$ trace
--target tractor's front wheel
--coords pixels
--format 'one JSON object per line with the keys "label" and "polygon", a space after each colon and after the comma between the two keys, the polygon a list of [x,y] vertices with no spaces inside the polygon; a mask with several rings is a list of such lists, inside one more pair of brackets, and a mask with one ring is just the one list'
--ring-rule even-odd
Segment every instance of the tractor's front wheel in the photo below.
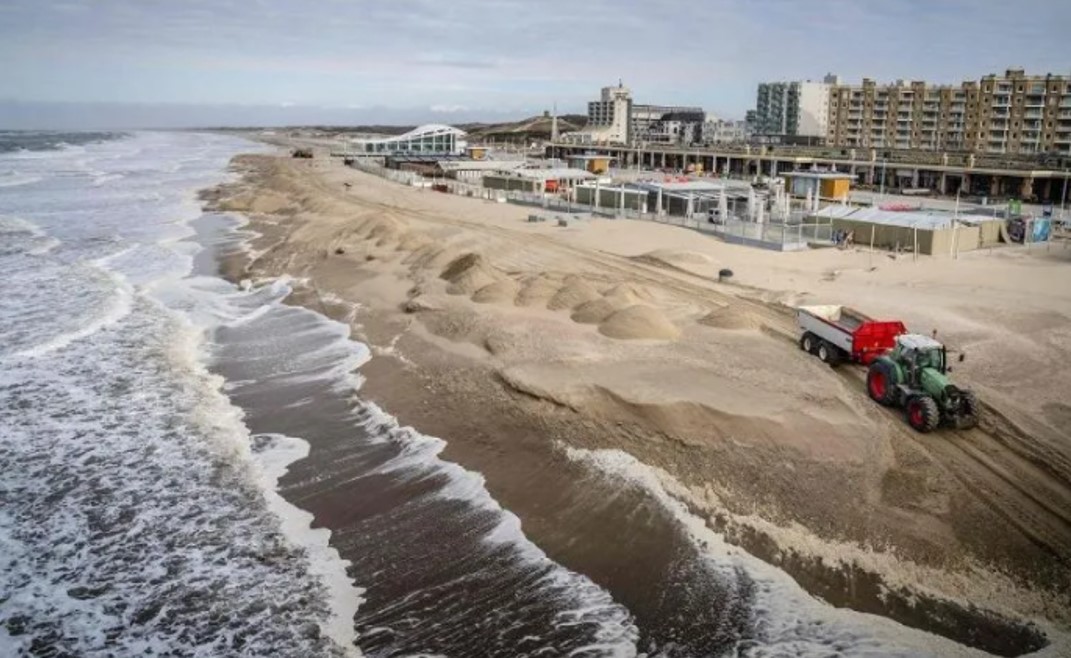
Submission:
{"label": "tractor's front wheel", "polygon": [[809,332],[805,332],[800,340],[800,348],[804,351],[810,354],[814,354],[815,350],[814,348],[816,340],[814,335]]}
{"label": "tractor's front wheel", "polygon": [[906,408],[907,422],[917,431],[921,433],[929,433],[938,427],[940,419],[940,412],[936,402],[932,397],[922,395],[909,398]]}
{"label": "tractor's front wheel", "polygon": [[959,418],[957,419],[958,427],[965,429],[977,426],[979,419],[979,415],[980,409],[978,400],[974,393],[970,391],[962,391],[961,398]]}

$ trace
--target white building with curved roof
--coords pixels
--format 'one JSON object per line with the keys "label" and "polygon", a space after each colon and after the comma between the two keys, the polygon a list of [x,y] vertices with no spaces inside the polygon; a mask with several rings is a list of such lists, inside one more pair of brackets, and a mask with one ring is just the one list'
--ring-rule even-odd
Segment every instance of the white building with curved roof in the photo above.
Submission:
{"label": "white building with curved roof", "polygon": [[410,154],[437,155],[457,155],[464,151],[466,144],[464,140],[466,133],[458,128],[441,124],[425,124],[401,135],[377,139],[368,139],[354,140],[353,145],[355,150],[360,153],[389,155]]}

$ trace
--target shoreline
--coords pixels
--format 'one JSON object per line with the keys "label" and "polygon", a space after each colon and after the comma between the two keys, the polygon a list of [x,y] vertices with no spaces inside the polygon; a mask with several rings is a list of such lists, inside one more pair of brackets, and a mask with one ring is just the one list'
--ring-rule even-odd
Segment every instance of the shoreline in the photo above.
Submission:
{"label": "shoreline", "polygon": [[[254,434],[245,425],[246,411],[231,402],[230,396],[235,386],[218,371],[226,368],[226,359],[202,358],[197,361],[208,377],[218,380],[217,394],[223,397],[234,409],[237,434],[249,443],[246,465],[265,499],[266,508],[279,520],[281,533],[307,557],[310,573],[320,580],[326,592],[329,615],[318,623],[321,633],[332,640],[342,655],[354,658],[362,655],[356,645],[356,635],[351,621],[362,600],[363,590],[346,574],[351,562],[343,558],[332,544],[329,530],[315,526],[313,514],[283,495],[278,484],[296,463],[308,457],[312,445],[304,439],[278,434],[274,435]],[[195,253],[188,277],[205,276],[235,284],[223,275],[221,266],[236,245],[239,249],[256,236],[248,229],[249,219],[240,216],[203,214],[187,222],[191,234],[180,239],[201,248]],[[206,327],[193,324],[197,329],[204,331]]]}
{"label": "shoreline", "polygon": [[[231,278],[311,274],[316,289],[297,292],[287,301],[321,311],[328,310],[321,294],[362,303],[350,326],[377,354],[361,371],[366,380],[360,393],[395,413],[402,423],[419,427],[433,427],[448,443],[442,456],[488,476],[488,487],[503,506],[526,517],[524,493],[496,480],[493,474],[501,469],[485,453],[493,438],[475,447],[461,436],[481,432],[480,413],[494,408],[494,425],[517,428],[536,428],[543,441],[553,440],[586,449],[622,449],[653,465],[685,476],[687,504],[737,544],[773,564],[779,564],[811,591],[838,605],[887,614],[911,626],[924,627],[936,618],[945,619],[945,626],[929,629],[1007,655],[1038,644],[1037,635],[1017,622],[973,612],[958,614],[966,607],[943,601],[958,598],[986,607],[1009,608],[977,597],[979,587],[968,587],[954,596],[953,587],[936,587],[930,611],[907,604],[918,599],[922,576],[944,575],[951,561],[924,544],[907,551],[914,559],[914,576],[899,584],[859,565],[859,559],[889,556],[871,564],[899,567],[905,562],[880,551],[857,551],[845,565],[825,564],[821,555],[797,550],[784,542],[786,528],[811,531],[806,525],[828,523],[832,512],[817,510],[817,517],[792,518],[759,505],[741,506],[751,493],[725,496],[696,481],[696,469],[687,468],[692,456],[705,462],[708,446],[681,439],[692,426],[677,426],[663,415],[650,417],[648,406],[610,392],[602,407],[591,407],[588,401],[554,388],[560,384],[520,377],[508,368],[495,368],[477,349],[495,356],[494,335],[474,342],[470,336],[457,337],[444,324],[494,322],[494,313],[442,313],[454,301],[448,289],[446,295],[414,290],[414,279],[391,275],[389,268],[365,270],[348,255],[351,248],[366,251],[368,264],[378,265],[389,257],[382,251],[397,251],[405,258],[404,235],[398,238],[372,219],[365,239],[343,230],[344,243],[333,248],[331,239],[311,251],[293,236],[311,220],[295,221],[300,212],[323,215],[343,211],[345,203],[326,194],[321,204],[330,208],[293,208],[271,195],[294,192],[293,181],[256,186],[263,194],[233,206],[233,196],[248,192],[249,178],[264,174],[254,168],[246,171],[246,182],[224,188],[228,197],[208,201],[248,212],[262,236],[250,257],[253,267],[247,274],[241,253],[231,258],[226,270]],[[1010,613],[1049,617],[1066,622],[1066,610],[1048,607],[1045,594],[1024,589]],[[354,296],[337,271],[316,277],[315,269],[338,256],[348,263],[349,278],[379,283],[370,295]],[[751,293],[743,286],[718,292],[719,304],[741,299],[783,332],[778,315],[747,299]],[[453,286],[479,288],[463,291],[471,295],[503,281],[479,280],[484,263],[478,261]],[[430,409],[418,399],[430,388],[461,404],[449,410]],[[817,543],[826,548],[852,544],[851,527],[839,529]],[[645,266],[632,273],[647,285],[658,273]],[[730,466],[761,472],[765,465],[745,459]],[[675,276],[655,283],[674,287],[695,276]],[[1012,584],[1029,573],[1004,581],[982,571],[990,583]],[[714,457],[740,459],[741,455],[722,447]],[[430,282],[409,264],[418,288]],[[978,627],[991,628],[991,637],[977,637]],[[618,265],[597,254],[595,265]],[[376,202],[369,207],[378,213],[391,206]],[[384,240],[398,242],[397,249],[382,249]],[[447,269],[458,260],[454,258],[434,266]],[[404,219],[425,222],[419,211]],[[295,167],[284,159],[270,166]],[[353,236],[374,242],[353,245]],[[810,536],[799,543],[806,548],[815,538]],[[964,631],[964,619],[978,625]],[[507,293],[518,294],[508,285],[500,285]],[[370,179],[357,174],[355,180],[372,183]],[[525,527],[539,527],[525,519]],[[290,271],[297,260],[299,272]],[[278,222],[293,223],[284,229]],[[704,422],[702,414],[692,422]]]}

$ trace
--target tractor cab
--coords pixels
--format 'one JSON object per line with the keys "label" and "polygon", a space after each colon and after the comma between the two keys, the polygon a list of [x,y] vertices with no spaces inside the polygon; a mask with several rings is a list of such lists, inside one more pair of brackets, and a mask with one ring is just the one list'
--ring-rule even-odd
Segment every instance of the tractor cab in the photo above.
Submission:
{"label": "tractor cab", "polygon": [[904,334],[896,337],[896,344],[891,355],[892,359],[902,363],[911,371],[916,373],[928,369],[935,370],[943,375],[947,373],[947,353],[944,345],[932,338],[918,334]]}

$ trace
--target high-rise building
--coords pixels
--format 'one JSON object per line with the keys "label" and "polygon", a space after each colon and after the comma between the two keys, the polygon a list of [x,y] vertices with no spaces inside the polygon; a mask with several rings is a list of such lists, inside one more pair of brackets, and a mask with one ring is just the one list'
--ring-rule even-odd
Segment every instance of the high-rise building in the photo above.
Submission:
{"label": "high-rise building", "polygon": [[834,85],[830,91],[826,143],[832,146],[862,147],[1019,154],[1055,153],[1071,154],[1071,83],[1066,75],[1027,76],[1022,69],[1008,69],[1003,76],[988,75],[977,81],[965,81],[958,85],[935,85],[920,81],[901,81],[882,85],[865,78],[860,85]]}
{"label": "high-rise building", "polygon": [[835,76],[829,75],[823,82],[801,81],[762,83],[758,86],[753,128],[756,135],[826,138],[828,128],[829,89],[840,80]]}
{"label": "high-rise building", "polygon": [[588,102],[587,124],[582,130],[562,136],[568,141],[583,143],[625,144],[629,142],[632,101],[630,91],[620,83],[616,86],[603,87],[599,100]]}
{"label": "high-rise building", "polygon": [[698,139],[705,116],[704,111],[699,107],[634,104],[629,90],[620,83],[616,86],[602,88],[599,100],[588,102],[588,120],[584,129],[561,136],[564,141],[576,143],[605,144],[628,144],[645,142],[662,143],[691,143]]}

